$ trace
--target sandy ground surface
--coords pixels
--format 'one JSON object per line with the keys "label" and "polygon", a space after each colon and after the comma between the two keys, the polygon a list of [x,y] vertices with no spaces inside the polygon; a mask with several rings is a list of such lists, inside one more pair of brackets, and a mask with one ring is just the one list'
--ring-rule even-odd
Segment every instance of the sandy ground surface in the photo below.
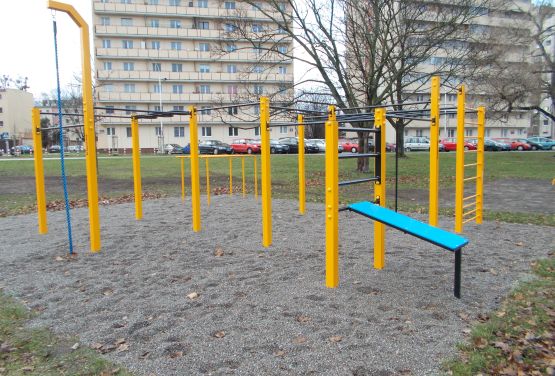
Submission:
{"label": "sandy ground surface", "polygon": [[[328,290],[324,285],[324,232],[323,205],[307,205],[307,215],[300,216],[293,201],[273,200],[274,244],[266,250],[261,247],[260,203],[250,198],[217,196],[209,209],[203,204],[203,232],[196,234],[191,231],[190,202],[171,199],[147,201],[144,205],[145,220],[134,221],[132,204],[101,207],[102,231],[102,253],[89,254],[87,209],[72,211],[77,258],[69,261],[61,257],[67,252],[64,212],[49,213],[50,231],[48,235],[37,235],[35,215],[0,218],[0,287],[39,313],[31,324],[49,327],[58,333],[79,334],[82,343],[106,351],[106,356],[140,375],[224,374],[259,375],[294,374],[359,375],[437,375],[441,362],[455,353],[455,344],[464,339],[463,331],[473,319],[492,311],[517,280],[527,277],[531,261],[545,256],[554,249],[555,228],[489,222],[465,227],[470,242],[463,255],[462,300],[453,298],[453,254],[394,230],[388,230],[386,269],[372,270],[373,222],[353,213],[340,214],[340,287]],[[442,219],[442,227],[452,229],[452,221]],[[193,292],[200,296],[192,300],[186,296]]]}

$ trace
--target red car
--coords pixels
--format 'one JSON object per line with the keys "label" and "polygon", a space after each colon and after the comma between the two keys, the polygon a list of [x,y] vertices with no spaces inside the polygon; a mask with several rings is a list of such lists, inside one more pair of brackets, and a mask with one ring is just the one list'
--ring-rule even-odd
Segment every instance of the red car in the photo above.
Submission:
{"label": "red car", "polygon": [[255,140],[249,139],[238,139],[233,141],[231,144],[231,148],[233,149],[234,153],[247,153],[245,154],[259,153],[260,151],[260,144],[255,142]]}
{"label": "red car", "polygon": [[[456,151],[456,139],[454,138],[448,138],[446,139],[442,139],[439,143],[443,145],[445,152],[452,151]],[[464,150],[476,150],[476,145],[473,144],[467,141],[464,141]]]}
{"label": "red car", "polygon": [[359,145],[351,140],[347,140],[343,141],[340,141],[340,145],[343,147],[343,151],[346,152],[358,153],[359,151]]}
{"label": "red car", "polygon": [[500,141],[509,145],[510,145],[511,150],[516,150],[520,151],[529,150],[531,149],[531,145],[525,142],[517,140],[518,139],[510,139],[505,138],[501,139],[494,139]]}

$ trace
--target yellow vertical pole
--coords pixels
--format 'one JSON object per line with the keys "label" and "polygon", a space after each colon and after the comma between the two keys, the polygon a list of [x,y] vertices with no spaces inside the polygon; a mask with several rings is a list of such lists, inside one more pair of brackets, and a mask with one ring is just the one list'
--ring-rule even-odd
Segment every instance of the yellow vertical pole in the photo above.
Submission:
{"label": "yellow vertical pole", "polygon": [[142,209],[142,193],[141,178],[140,157],[139,134],[139,128],[138,119],[136,116],[132,116],[131,121],[132,143],[133,174],[134,182],[134,192],[135,212],[135,216],[137,220],[141,220],[143,216]]}
{"label": "yellow vertical pole", "polygon": [[298,114],[298,135],[299,139],[298,154],[298,168],[299,190],[299,210],[300,214],[304,215],[305,211],[305,197],[306,193],[305,180],[305,160],[304,137],[304,119],[302,114]]}
{"label": "yellow vertical pole", "polygon": [[431,82],[431,97],[430,120],[430,151],[429,155],[430,163],[429,203],[429,224],[433,226],[437,226],[438,222],[439,180],[439,130],[440,126],[439,122],[440,106],[440,80],[438,76],[433,76]]}
{"label": "yellow vertical pole", "polygon": [[39,108],[32,108],[32,115],[33,137],[34,164],[36,188],[37,204],[38,226],[38,230],[39,234],[46,234],[48,231],[46,209],[46,198],[45,189],[44,172],[42,148],[42,137],[40,121],[40,112]]}
{"label": "yellow vertical pole", "polygon": [[199,164],[198,137],[198,133],[197,112],[194,106],[189,106],[190,118],[189,128],[190,140],[190,154],[191,176],[191,193],[192,205],[193,227],[193,232],[199,232],[201,229],[201,220],[200,197],[200,187]]}
{"label": "yellow vertical pole", "polygon": [[463,229],[463,215],[464,181],[464,133],[465,111],[465,90],[464,85],[458,88],[457,105],[457,125],[456,148],[456,175],[455,210],[455,232],[460,233]]}
{"label": "yellow vertical pole", "polygon": [[270,131],[269,124],[270,120],[269,109],[269,97],[260,97],[260,122],[261,144],[261,180],[262,189],[261,193],[262,199],[262,213],[263,247],[269,247],[272,243],[272,218],[271,195],[271,174],[270,151]]}
{"label": "yellow vertical pole", "polygon": [[97,167],[96,158],[96,138],[93,107],[93,102],[90,49],[89,28],[87,23],[75,9],[73,6],[53,0],[48,0],[48,8],[64,12],[68,14],[79,27],[81,32],[80,38],[81,40],[82,86],[84,129],[86,152],[87,190],[89,214],[90,244],[91,251],[95,253],[100,251],[101,246],[100,229],[98,195]]}
{"label": "yellow vertical pole", "polygon": [[206,187],[207,201],[207,205],[210,206],[210,185],[209,162],[209,158],[205,158],[206,176]]}
{"label": "yellow vertical pole", "polygon": [[336,118],[336,110],[334,106],[328,106],[328,120],[325,125],[325,139],[326,143],[325,158],[325,202],[326,208],[325,213],[326,217],[325,221],[326,225],[326,287],[331,288],[337,287],[339,282],[339,274],[338,265],[339,261],[338,242],[339,231],[338,230],[338,217],[339,213],[338,208],[338,187],[338,166],[339,162],[338,157],[338,124]]}
{"label": "yellow vertical pole", "polygon": [[241,157],[242,173],[242,192],[244,198],[246,195],[246,190],[245,171],[245,157],[243,156]]}
{"label": "yellow vertical pole", "polygon": [[257,157],[255,156],[253,157],[254,163],[254,193],[255,199],[258,199],[258,185],[257,166]]}
{"label": "yellow vertical pole", "polygon": [[181,157],[183,158],[180,158],[181,166],[181,194],[182,202],[186,201],[185,200],[185,157]]}
{"label": "yellow vertical pole", "polygon": [[233,193],[233,187],[232,182],[233,178],[232,173],[232,157],[229,157],[229,195],[231,196]]}
{"label": "yellow vertical pole", "polygon": [[[380,155],[376,172],[379,172],[379,181],[376,181],[374,185],[374,197],[381,207],[386,207],[386,141],[386,116],[385,109],[381,108],[375,109],[375,122],[374,126],[380,130],[379,137],[380,150],[378,151]],[[375,221],[374,224],[374,269],[383,269],[385,265],[385,224]]]}
{"label": "yellow vertical pole", "polygon": [[484,168],[484,147],[485,125],[485,107],[479,107],[477,117],[478,130],[477,155],[477,163],[476,196],[476,223],[481,224],[483,219],[483,190]]}

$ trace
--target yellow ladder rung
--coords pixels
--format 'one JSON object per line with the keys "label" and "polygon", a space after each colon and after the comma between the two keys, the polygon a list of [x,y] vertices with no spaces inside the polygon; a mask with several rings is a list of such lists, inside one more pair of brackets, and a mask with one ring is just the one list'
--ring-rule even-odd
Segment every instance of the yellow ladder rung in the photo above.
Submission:
{"label": "yellow ladder rung", "polygon": [[476,166],[479,164],[477,163],[472,163],[470,164],[465,164],[464,167],[467,167]]}
{"label": "yellow ladder rung", "polygon": [[465,217],[469,215],[470,214],[476,213],[475,212],[479,209],[477,208],[474,209],[468,212],[463,212],[462,216]]}
{"label": "yellow ladder rung", "polygon": [[463,210],[464,209],[468,207],[470,207],[477,204],[476,200],[475,202],[473,202],[469,204],[463,206]]}
{"label": "yellow ladder rung", "polygon": [[477,219],[477,216],[476,216],[474,217],[473,217],[462,222],[464,224],[472,221]]}
{"label": "yellow ladder rung", "polygon": [[476,194],[471,196],[465,197],[463,199],[463,201],[465,201],[479,196]]}
{"label": "yellow ladder rung", "polygon": [[464,181],[476,180],[477,178],[477,176],[472,176],[474,177],[465,178]]}

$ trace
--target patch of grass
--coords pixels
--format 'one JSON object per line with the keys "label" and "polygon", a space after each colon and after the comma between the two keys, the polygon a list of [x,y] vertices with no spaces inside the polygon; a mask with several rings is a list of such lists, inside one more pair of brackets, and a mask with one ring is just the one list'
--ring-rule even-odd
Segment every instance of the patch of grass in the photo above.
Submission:
{"label": "patch of grass", "polygon": [[449,374],[460,376],[483,374],[488,375],[498,374],[509,375],[552,375],[555,371],[553,360],[555,356],[555,338],[553,334],[555,330],[555,257],[533,263],[533,270],[536,278],[530,281],[521,283],[509,296],[497,311],[483,323],[477,325],[472,329],[470,338],[468,342],[459,346],[460,354],[458,358],[447,362],[444,366]]}
{"label": "patch of grass", "polygon": [[48,329],[31,329],[25,328],[26,321],[31,317],[31,313],[13,299],[3,294],[0,289],[0,375],[103,375],[124,376],[132,374],[114,365],[103,359],[91,349],[84,347],[72,349],[73,344],[79,341],[75,338],[65,338],[53,335]]}

